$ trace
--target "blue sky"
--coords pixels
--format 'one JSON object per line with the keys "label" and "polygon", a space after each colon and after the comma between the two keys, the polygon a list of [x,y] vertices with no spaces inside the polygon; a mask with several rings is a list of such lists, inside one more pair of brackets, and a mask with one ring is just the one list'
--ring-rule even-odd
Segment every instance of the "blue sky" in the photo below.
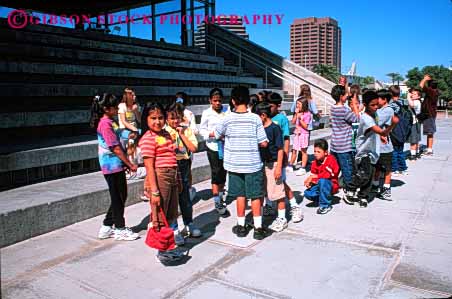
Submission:
{"label": "blue sky", "polygon": [[[342,30],[342,72],[347,72],[353,61],[356,61],[358,75],[369,75],[374,76],[378,79],[387,81],[386,73],[397,72],[403,75],[410,69],[416,66],[421,67],[428,65],[441,65],[449,66],[452,62],[452,0],[434,0],[429,2],[418,0],[397,0],[363,1],[353,0],[343,1],[321,0],[313,1],[301,0],[297,1],[279,0],[216,0],[216,14],[227,14],[246,15],[251,18],[255,14],[284,14],[282,25],[248,25],[247,29],[251,40],[285,57],[289,57],[290,41],[290,25],[294,19],[313,16],[318,17],[330,16],[337,20]],[[180,26],[167,24],[157,26],[158,38],[164,37],[167,42],[178,43],[180,34]],[[132,25],[132,36],[147,38],[151,38],[151,26],[143,24]],[[157,13],[164,11],[170,11],[177,8],[178,1],[157,5]],[[149,12],[149,7],[133,10],[130,14],[141,14]],[[126,26],[122,24],[120,35],[126,35]],[[6,16],[8,10],[0,8],[0,16]]]}
{"label": "blue sky", "polygon": [[283,23],[279,25],[256,25],[247,27],[251,40],[285,57],[289,57],[290,45],[290,25],[294,19],[313,16],[318,17],[330,16],[337,20],[342,30],[342,71],[347,72],[354,60],[357,64],[357,71],[359,75],[371,75],[382,80],[389,80],[385,75],[390,72],[397,72],[403,75],[410,69],[416,66],[422,67],[426,65],[442,65],[449,66],[452,62],[452,0],[444,0],[423,1],[417,0],[399,0],[359,1],[355,0],[341,1],[322,0],[312,1],[303,0],[297,1],[275,0],[217,0],[217,13],[240,13],[249,15],[266,13],[284,14]]}

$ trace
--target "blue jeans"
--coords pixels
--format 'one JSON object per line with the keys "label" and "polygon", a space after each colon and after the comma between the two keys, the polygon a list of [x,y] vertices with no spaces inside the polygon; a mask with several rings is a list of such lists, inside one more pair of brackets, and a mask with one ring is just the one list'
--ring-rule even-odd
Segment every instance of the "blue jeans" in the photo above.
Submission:
{"label": "blue jeans", "polygon": [[182,191],[179,195],[179,205],[181,212],[184,225],[187,225],[193,222],[193,209],[189,194],[189,188],[190,166],[190,161],[191,160],[187,159],[177,161],[178,165],[178,169],[180,173],[182,182],[182,187],[183,185]]}
{"label": "blue jeans", "polygon": [[405,154],[403,148],[403,144],[402,146],[398,146],[394,145],[394,148],[392,156],[392,172],[399,171],[406,171],[407,169],[407,167],[405,159]]}
{"label": "blue jeans", "polygon": [[304,192],[304,197],[310,200],[315,201],[319,201],[319,206],[325,208],[331,206],[331,202],[330,198],[332,189],[332,184],[331,180],[327,179],[319,179],[317,184],[312,186]]}
{"label": "blue jeans", "polygon": [[351,182],[352,181],[353,167],[354,156],[352,151],[344,153],[339,153],[331,152],[331,153],[337,160],[340,167],[345,184],[345,189],[347,189]]}

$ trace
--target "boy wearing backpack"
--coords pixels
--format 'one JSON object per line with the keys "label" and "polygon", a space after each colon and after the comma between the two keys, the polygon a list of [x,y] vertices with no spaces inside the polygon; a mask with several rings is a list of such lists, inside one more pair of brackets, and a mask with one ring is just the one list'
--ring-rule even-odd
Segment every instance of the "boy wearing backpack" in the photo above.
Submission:
{"label": "boy wearing backpack", "polygon": [[392,131],[390,135],[391,141],[393,145],[392,164],[392,171],[394,175],[407,175],[407,165],[405,160],[404,145],[410,135],[412,122],[412,114],[408,107],[405,107],[400,100],[400,86],[392,85],[389,89],[392,97],[391,102],[390,100],[389,105],[394,111],[395,116],[398,118],[399,122]]}
{"label": "boy wearing backpack", "polygon": [[[373,183],[372,184],[372,190],[376,191],[378,197],[384,200],[391,200],[391,182],[392,166],[393,146],[390,138],[382,136],[380,144],[380,155],[377,164]],[[391,93],[386,89],[382,89],[377,92],[378,96],[378,104],[379,108],[377,111],[377,118],[378,116],[377,124],[382,129],[388,128],[389,132],[396,126],[399,120],[394,114],[393,109],[389,107],[388,103],[391,98]],[[384,177],[384,182],[382,187],[380,190],[380,176],[382,173]]]}

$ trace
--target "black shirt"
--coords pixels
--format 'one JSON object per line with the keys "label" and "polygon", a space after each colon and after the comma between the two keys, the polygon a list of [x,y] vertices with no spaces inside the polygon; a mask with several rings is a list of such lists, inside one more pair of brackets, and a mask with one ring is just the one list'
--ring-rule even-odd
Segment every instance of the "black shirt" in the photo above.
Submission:
{"label": "black shirt", "polygon": [[267,148],[260,148],[261,157],[263,162],[276,162],[278,157],[278,150],[283,148],[283,138],[281,128],[277,125],[273,123],[269,126],[264,128],[268,139],[269,140]]}

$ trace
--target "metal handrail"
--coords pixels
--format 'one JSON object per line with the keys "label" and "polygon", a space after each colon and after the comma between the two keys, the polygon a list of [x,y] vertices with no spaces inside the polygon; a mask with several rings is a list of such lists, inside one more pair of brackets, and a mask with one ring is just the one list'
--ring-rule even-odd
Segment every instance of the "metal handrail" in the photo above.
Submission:
{"label": "metal handrail", "polygon": [[[303,70],[310,73],[310,74],[323,81],[331,82],[318,74],[306,68],[303,68]],[[302,68],[301,66],[297,64],[290,60],[286,59],[285,60],[286,62],[297,68]]]}
{"label": "metal handrail", "polygon": [[[234,39],[235,38],[252,45],[253,46],[261,49],[265,51],[269,51],[269,50],[262,46],[254,42],[239,35],[234,35]],[[271,53],[274,55],[278,57],[284,61],[289,63],[293,65],[295,67],[300,68],[302,67],[289,60],[275,53]],[[224,32],[228,34],[234,34],[226,29],[221,27],[221,26],[214,24],[210,24],[208,25],[216,28],[216,29]],[[323,77],[307,69],[303,68],[303,70],[308,72],[313,75],[319,79],[323,81],[331,82]],[[315,86],[315,84],[306,80],[302,78],[300,79],[303,80],[307,83],[309,83]],[[320,87],[317,87],[320,89],[325,92],[329,93],[329,91],[324,89]],[[208,37],[213,38],[207,34],[206,33],[206,37]]]}
{"label": "metal handrail", "polygon": [[[305,79],[299,75],[289,70],[283,68],[277,64],[273,62],[269,62],[273,65],[284,70],[285,72],[290,73],[291,76],[303,81],[324,92],[329,94],[330,91],[320,86],[313,82],[309,81]],[[234,36],[235,38],[239,38],[246,42],[263,49],[268,51],[268,50],[254,43],[239,36]],[[212,39],[217,42],[222,43],[229,47],[231,47],[229,45],[218,39],[207,34],[206,35],[207,39]],[[284,61],[289,63],[294,66],[298,68],[300,68],[301,67],[295,64],[291,61],[284,58],[278,55],[277,56],[279,57]],[[307,70],[310,74],[311,73],[320,80],[329,82],[329,81],[322,77],[317,74],[316,74],[311,71]],[[226,32],[228,31],[220,27],[216,26],[218,28]]]}
{"label": "metal handrail", "polygon": [[[215,43],[214,51],[216,56],[216,50],[217,42],[223,48],[227,50],[233,54],[239,56],[239,67],[241,67],[241,59],[243,58],[248,61],[265,70],[266,84],[267,88],[267,72],[269,72],[273,75],[293,85],[293,96],[295,101],[297,97],[296,92],[296,87],[304,82],[308,83],[320,90],[329,93],[324,88],[320,87],[315,84],[304,79],[300,79],[291,72],[282,68],[286,72],[293,76],[288,78],[285,73],[254,58],[254,57],[234,48],[227,44],[222,41],[210,36],[206,35],[207,40]],[[326,96],[324,99],[325,109],[327,104],[331,106],[332,104],[330,99],[328,102]]]}
{"label": "metal handrail", "polygon": [[[241,51],[231,47],[223,42],[211,37],[207,37],[207,39],[213,40],[215,43],[215,56],[216,54],[216,43],[218,42],[224,48],[239,57],[239,67],[241,67],[241,59],[244,59],[249,61],[264,70],[265,70],[265,84],[267,89],[267,72],[269,72],[273,75],[287,82],[291,83],[294,87],[294,91],[295,91],[295,84],[300,84],[301,81],[295,81],[294,79],[290,78],[284,78],[284,74],[281,72],[257,60],[253,57],[249,55],[242,53]],[[296,95],[295,92],[294,93],[294,99]]]}

